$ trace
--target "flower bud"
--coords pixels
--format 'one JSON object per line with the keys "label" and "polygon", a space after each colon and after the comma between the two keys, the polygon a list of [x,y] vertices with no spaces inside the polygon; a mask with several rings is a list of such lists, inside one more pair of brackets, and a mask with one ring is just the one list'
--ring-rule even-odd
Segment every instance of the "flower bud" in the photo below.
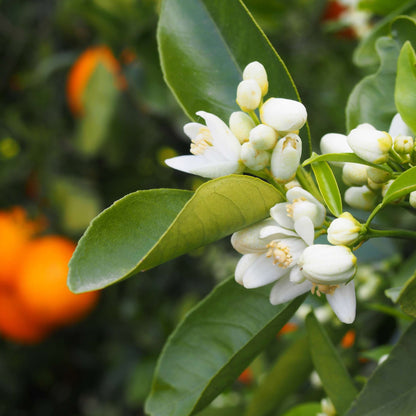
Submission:
{"label": "flower bud", "polygon": [[266,95],[268,91],[268,80],[266,71],[264,67],[260,62],[254,61],[246,66],[243,72],[243,80],[253,79],[257,82],[261,89],[262,96]]}
{"label": "flower bud", "polygon": [[298,262],[302,272],[309,281],[318,285],[335,285],[347,282],[353,277],[356,271],[356,258],[349,248],[341,245],[335,246],[320,244],[316,244],[308,247],[304,250]]}
{"label": "flower bud", "polygon": [[357,185],[358,186],[363,185],[367,183],[367,166],[361,164],[353,163],[345,163],[343,167],[342,174],[342,178],[345,184],[349,186]]}
{"label": "flower bud", "polygon": [[300,138],[295,134],[289,134],[279,140],[273,151],[271,158],[271,171],[275,179],[279,182],[287,182],[293,179],[296,173],[296,171],[299,165],[302,151],[302,143]]}
{"label": "flower bud", "polygon": [[277,141],[277,132],[273,128],[268,126],[264,124],[260,124],[253,128],[250,132],[249,136],[249,140],[255,149],[260,150],[268,150],[273,149]]}
{"label": "flower bud", "polygon": [[243,163],[250,169],[256,171],[264,169],[268,165],[270,161],[270,156],[269,152],[262,150],[256,150],[250,142],[247,142],[242,145],[241,150],[240,157]]}
{"label": "flower bud", "polygon": [[403,120],[399,113],[397,113],[393,118],[390,125],[389,130],[389,135],[394,138],[395,137],[401,135],[408,136],[412,136],[412,133],[413,134],[411,130]]}
{"label": "flower bud", "polygon": [[306,109],[302,103],[293,100],[280,98],[270,98],[262,105],[260,112],[260,116],[263,123],[273,128],[282,136],[286,134],[286,133],[295,132],[302,128],[306,121],[307,117]]}
{"label": "flower bud", "polygon": [[250,79],[248,80],[244,80],[240,82],[237,88],[237,96],[236,101],[237,103],[243,111],[251,111],[256,109],[259,105],[262,97],[261,92],[261,88],[255,80]]}
{"label": "flower bud", "polygon": [[410,205],[414,208],[416,208],[416,191],[414,191],[409,194],[409,201]]}
{"label": "flower bud", "polygon": [[390,179],[391,175],[390,173],[384,170],[375,168],[373,167],[368,167],[367,170],[367,175],[370,180],[378,184],[380,184],[384,183],[388,180]]}
{"label": "flower bud", "polygon": [[360,233],[361,229],[361,224],[348,212],[344,212],[336,219],[332,221],[327,231],[327,238],[330,243],[334,245],[349,245],[353,243],[358,237]]}
{"label": "flower bud", "polygon": [[413,148],[414,143],[414,139],[410,136],[399,135],[399,136],[394,137],[394,141],[393,139],[394,145],[394,150],[399,154],[407,154],[411,152]]}
{"label": "flower bud", "polygon": [[351,187],[347,189],[344,195],[344,198],[347,204],[354,208],[371,211],[373,209],[376,203],[377,195],[373,192],[365,185],[364,185],[360,187]]}
{"label": "flower bud", "polygon": [[232,113],[230,117],[229,122],[230,129],[240,142],[241,144],[249,140],[249,136],[250,132],[255,126],[253,119],[247,114],[241,111],[237,111]]}
{"label": "flower bud", "polygon": [[384,183],[377,183],[373,181],[369,178],[368,177],[367,184],[368,188],[374,192],[376,192],[380,190],[382,188],[383,184]]}
{"label": "flower bud", "polygon": [[347,140],[348,143],[356,155],[367,161],[374,163],[382,163],[388,160],[389,152],[392,147],[392,138],[388,133],[377,130],[371,124],[366,123],[360,125],[349,133]]}
{"label": "flower bud", "polygon": [[334,133],[329,133],[324,135],[321,139],[320,143],[320,147],[322,154],[335,153],[351,153],[353,152],[347,142],[347,136],[342,134]]}

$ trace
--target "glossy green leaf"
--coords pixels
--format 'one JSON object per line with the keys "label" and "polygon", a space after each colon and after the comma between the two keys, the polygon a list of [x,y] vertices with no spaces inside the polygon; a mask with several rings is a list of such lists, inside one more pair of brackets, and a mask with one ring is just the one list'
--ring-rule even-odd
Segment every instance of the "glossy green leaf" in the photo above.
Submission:
{"label": "glossy green leaf", "polygon": [[321,412],[321,405],[320,403],[316,403],[310,402],[312,403],[306,403],[298,405],[294,407],[282,415],[283,416],[315,416],[319,413]]}
{"label": "glossy green leaf", "polygon": [[370,123],[378,129],[388,131],[393,116],[397,112],[394,103],[394,94],[397,60],[400,49],[398,43],[394,40],[388,37],[383,37],[377,40],[376,49],[380,57],[381,63],[379,68],[376,73],[366,77],[355,86],[348,100],[346,111],[347,117],[347,130],[349,131],[362,123]]}
{"label": "glossy green leaf", "polygon": [[334,346],[330,340],[324,329],[314,315],[311,312],[306,319],[306,325],[308,332],[311,354],[315,369],[319,375],[325,390],[327,394],[333,403],[338,413],[342,415],[347,410],[357,394],[357,390],[352,381],[341,359]]}
{"label": "glossy green leaf", "polygon": [[395,101],[397,109],[405,123],[414,131],[416,131],[416,123],[414,115],[416,110],[416,55],[414,50],[409,41],[402,46],[398,60],[395,96]]}
{"label": "glossy green leaf", "polygon": [[289,395],[297,390],[306,380],[313,369],[309,349],[307,336],[303,336],[296,340],[282,353],[268,374],[262,379],[261,383],[255,391],[244,415],[245,416],[260,416],[269,415],[272,410],[277,408]]}
{"label": "glossy green leaf", "polygon": [[390,24],[395,17],[407,13],[416,7],[416,0],[410,0],[402,6],[397,8],[384,18],[377,23],[369,34],[364,38],[356,49],[353,58],[355,64],[359,66],[378,65],[379,60],[376,49],[376,43],[379,38],[390,33]]}
{"label": "glossy green leaf", "polygon": [[162,67],[166,81],[181,105],[190,118],[195,118],[195,113],[200,110],[212,112],[227,122],[232,111],[240,110],[235,101],[237,86],[242,79],[242,72],[245,66],[252,61],[260,61],[267,69],[269,81],[269,95],[299,100],[296,89],[285,65],[241,1],[237,0],[163,0],[158,30],[158,40]]}
{"label": "glossy green leaf", "polygon": [[362,164],[390,172],[392,172],[392,170],[389,166],[385,165],[378,165],[364,160],[359,157],[353,153],[329,153],[327,154],[319,155],[313,154],[313,156],[307,159],[303,162],[302,166],[306,166],[312,163],[317,162],[327,161],[329,162],[333,161],[338,162],[346,162]]}
{"label": "glossy green leaf", "polygon": [[404,312],[411,316],[416,317],[416,271],[413,276],[405,285],[401,291],[397,301],[401,307]]}
{"label": "glossy green leaf", "polygon": [[356,401],[345,416],[409,416],[415,414],[416,404],[416,386],[414,377],[416,370],[416,322],[413,322],[394,348],[385,362],[377,368],[362,390]]}
{"label": "glossy green leaf", "polygon": [[400,16],[393,20],[391,27],[391,31],[392,35],[400,45],[403,45],[406,41],[410,41],[414,45],[416,45],[416,20],[409,16]]}
{"label": "glossy green leaf", "polygon": [[253,290],[248,290],[237,284],[232,278],[222,283],[189,314],[170,337],[160,357],[154,378],[152,391],[146,403],[145,411],[151,416],[185,416],[193,414],[207,406],[214,398],[236,379],[252,360],[276,335],[279,330],[290,318],[304,299],[300,297],[288,304],[273,306],[269,303],[269,287]]}
{"label": "glossy green leaf", "polygon": [[239,175],[231,175],[204,183],[195,193],[187,191],[162,189],[135,192],[119,200],[94,219],[81,239],[69,265],[69,288],[76,293],[102,288],[141,271],[154,267],[173,258],[224,237],[248,225],[267,217],[271,206],[280,201],[279,193],[271,185],[254,177]]}
{"label": "glossy green leaf", "polygon": [[313,162],[312,167],[313,171],[318,184],[318,186],[326,205],[333,215],[337,216],[341,215],[342,211],[342,201],[339,189],[334,175],[332,170],[327,162]]}
{"label": "glossy green leaf", "polygon": [[104,65],[99,64],[93,73],[88,83],[83,96],[84,114],[80,122],[78,134],[76,140],[76,144],[79,150],[84,154],[88,156],[92,156],[96,153],[107,138],[108,130],[116,107],[119,91],[116,85],[114,75]]}
{"label": "glossy green leaf", "polygon": [[404,172],[399,176],[395,180],[388,189],[382,201],[384,205],[390,202],[400,198],[416,190],[416,167],[414,167]]}
{"label": "glossy green leaf", "polygon": [[395,1],[389,0],[360,0],[359,5],[360,9],[367,10],[379,15],[385,15],[390,13],[394,11],[398,7],[402,6],[409,0],[393,0]]}

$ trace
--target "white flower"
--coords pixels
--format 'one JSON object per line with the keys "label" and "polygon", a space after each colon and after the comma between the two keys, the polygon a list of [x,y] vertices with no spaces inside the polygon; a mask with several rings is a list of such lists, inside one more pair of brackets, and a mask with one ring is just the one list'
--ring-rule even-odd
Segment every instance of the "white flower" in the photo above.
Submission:
{"label": "white flower", "polygon": [[260,87],[262,92],[262,96],[266,95],[268,91],[268,80],[266,71],[264,67],[260,62],[254,61],[246,66],[243,72],[243,80],[253,79],[258,83]]}
{"label": "white flower", "polygon": [[416,191],[414,191],[409,194],[409,201],[410,205],[414,208],[416,208]]}
{"label": "white flower", "polygon": [[[347,136],[343,134],[333,133],[329,133],[324,135],[321,139],[320,144],[320,149],[322,154],[341,153],[354,153],[350,147],[347,142]],[[335,166],[343,167],[344,162],[333,162],[329,162]]]}
{"label": "white flower", "polygon": [[356,155],[367,161],[374,163],[382,163],[387,161],[392,145],[392,138],[388,133],[377,130],[371,125],[367,123],[360,125],[349,133],[347,140],[348,143]]}
{"label": "white flower", "polygon": [[280,139],[274,149],[271,158],[271,171],[275,179],[279,182],[287,182],[293,179],[299,166],[302,152],[302,140],[295,134],[291,133]]}
{"label": "white flower", "polygon": [[375,168],[373,167],[368,167],[367,170],[367,175],[370,180],[377,184],[381,184],[385,182],[390,179],[391,175],[390,173],[384,170]]}
{"label": "white flower", "polygon": [[377,195],[372,191],[365,185],[360,187],[351,187],[347,189],[344,195],[344,198],[347,204],[354,208],[365,210],[369,211],[373,209],[376,203]]}
{"label": "white flower", "polygon": [[394,143],[394,149],[397,153],[402,154],[407,154],[411,152],[413,148],[414,144],[414,139],[410,136],[398,135],[400,136],[395,136],[393,141]]}
{"label": "white flower", "polygon": [[250,143],[252,143],[253,147],[259,150],[268,150],[273,149],[276,144],[277,140],[277,132],[271,127],[264,124],[259,124],[250,131],[249,138]]}
{"label": "white flower", "polygon": [[353,243],[358,237],[360,233],[361,229],[361,224],[348,212],[343,212],[337,219],[333,220],[328,228],[327,233],[327,238],[330,243],[336,245],[349,245]]}
{"label": "white flower", "polygon": [[241,111],[236,111],[231,114],[229,121],[229,125],[232,132],[240,142],[241,144],[248,141],[250,132],[255,126],[253,119],[247,114]]}
{"label": "white flower", "polygon": [[250,169],[257,171],[264,169],[268,165],[270,161],[270,153],[264,150],[259,150],[255,148],[251,142],[247,142],[242,145],[241,152],[241,161]]}
{"label": "white flower", "polygon": [[404,136],[413,136],[413,132],[412,131],[403,120],[399,113],[397,113],[393,118],[390,125],[388,134],[393,138],[401,135]]}
{"label": "white flower", "polygon": [[353,163],[345,163],[343,167],[342,174],[342,178],[345,184],[349,186],[355,185],[359,186],[367,184],[368,175],[367,174],[367,166],[361,164]]}
{"label": "white flower", "polygon": [[184,126],[184,131],[191,140],[191,155],[180,156],[165,160],[166,165],[178,170],[208,178],[215,178],[229,174],[242,172],[243,168],[240,158],[241,144],[225,123],[216,116],[208,112],[200,111],[196,114],[205,119],[206,126],[196,122],[189,123]]}
{"label": "white flower", "polygon": [[261,119],[263,123],[273,128],[282,136],[286,135],[288,133],[298,131],[305,124],[307,117],[306,109],[302,103],[293,100],[281,98],[270,98],[262,105],[260,112]]}
{"label": "white flower", "polygon": [[237,94],[236,101],[237,103],[243,111],[248,111],[255,110],[259,106],[261,101],[262,95],[261,89],[259,85],[255,80],[251,79],[247,79],[240,82],[237,88]]}

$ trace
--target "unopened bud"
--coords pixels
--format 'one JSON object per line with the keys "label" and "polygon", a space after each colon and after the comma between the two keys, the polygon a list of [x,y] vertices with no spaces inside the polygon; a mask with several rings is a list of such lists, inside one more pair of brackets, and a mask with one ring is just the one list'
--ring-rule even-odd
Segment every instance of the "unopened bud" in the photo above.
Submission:
{"label": "unopened bud", "polygon": [[416,208],[416,191],[414,191],[409,194],[409,201],[410,205],[414,208]]}
{"label": "unopened bud", "polygon": [[293,100],[280,98],[269,98],[263,105],[260,112],[261,119],[263,123],[274,128],[281,136],[291,132],[295,132],[302,128],[306,121],[307,117],[306,109],[302,103]]}
{"label": "unopened bud", "polygon": [[367,161],[374,163],[382,163],[387,161],[392,145],[392,137],[387,133],[376,129],[371,125],[367,123],[360,125],[349,133],[347,140],[348,143],[356,155]]}
{"label": "unopened bud", "polygon": [[411,152],[413,148],[414,144],[414,140],[411,136],[407,136],[399,135],[394,138],[394,144],[393,146],[395,151],[400,154],[407,154]]}
{"label": "unopened bud", "polygon": [[346,190],[344,197],[345,201],[352,207],[355,208],[369,211],[373,209],[376,203],[377,195],[373,192],[365,185],[359,187],[351,187]]}
{"label": "unopened bud", "polygon": [[266,95],[268,91],[268,80],[266,71],[264,67],[260,62],[254,61],[246,66],[243,72],[243,80],[253,79],[258,83],[260,87],[262,92],[262,96]]}
{"label": "unopened bud", "polygon": [[249,142],[247,142],[242,145],[241,150],[240,157],[243,163],[251,170],[258,171],[263,169],[269,164],[270,160],[270,153],[266,151],[262,150],[255,149],[253,145]]}
{"label": "unopened bud", "polygon": [[271,127],[264,124],[260,124],[253,128],[250,132],[249,136],[249,140],[252,144],[255,149],[262,150],[268,150],[273,149],[276,144],[277,140],[277,132]]}
{"label": "unopened bud", "polygon": [[397,136],[403,135],[405,136],[409,136],[413,135],[411,130],[403,120],[399,113],[397,113],[393,118],[390,125],[389,130],[389,135],[393,138]]}
{"label": "unopened bud", "polygon": [[353,163],[345,163],[343,167],[342,178],[345,184],[349,186],[353,186],[354,185],[359,186],[363,185],[367,183],[367,166],[361,164]]}
{"label": "unopened bud", "polygon": [[372,190],[373,192],[377,192],[378,191],[382,188],[383,184],[384,183],[377,183],[373,181],[369,178],[368,179],[367,184],[368,188]]}
{"label": "unopened bud", "polygon": [[271,171],[275,179],[279,182],[287,182],[293,179],[299,166],[302,150],[302,142],[298,135],[294,134],[289,134],[279,140],[273,151],[271,158]]}
{"label": "unopened bud", "polygon": [[249,136],[250,132],[255,126],[253,119],[246,113],[241,111],[237,111],[232,113],[229,120],[229,125],[232,132],[237,138],[241,144],[249,140]]}
{"label": "unopened bud", "polygon": [[374,182],[380,184],[384,183],[388,180],[390,179],[391,175],[390,173],[384,170],[375,168],[373,167],[368,167],[367,172],[368,178],[372,180]]}
{"label": "unopened bud", "polygon": [[254,110],[259,106],[261,99],[262,95],[260,86],[258,84],[255,80],[250,79],[248,80],[244,80],[240,82],[237,88],[237,96],[236,101],[237,103],[243,111],[250,111]]}
{"label": "unopened bud", "polygon": [[349,245],[353,243],[359,236],[361,229],[361,224],[348,212],[343,212],[339,217],[332,221],[327,231],[327,238],[330,243],[336,245]]}

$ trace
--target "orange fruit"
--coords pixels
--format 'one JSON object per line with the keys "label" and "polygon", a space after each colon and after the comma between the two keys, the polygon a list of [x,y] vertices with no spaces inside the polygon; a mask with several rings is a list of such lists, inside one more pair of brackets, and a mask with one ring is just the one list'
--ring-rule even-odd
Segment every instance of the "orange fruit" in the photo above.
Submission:
{"label": "orange fruit", "polygon": [[68,324],[78,320],[91,310],[96,303],[99,295],[98,291],[79,294],[72,293],[67,286],[68,263],[75,249],[75,243],[63,237],[50,235],[32,240],[26,247],[18,272],[16,286],[17,296],[27,311],[33,319],[49,326],[58,326]]}
{"label": "orange fruit", "polygon": [[15,207],[8,211],[0,211],[0,286],[12,287],[15,283],[16,277],[16,272],[26,245],[32,236],[43,228],[42,220],[32,221],[28,220],[25,210],[21,207]]}
{"label": "orange fruit", "polygon": [[67,97],[69,106],[73,114],[77,116],[81,116],[84,110],[83,99],[83,94],[90,78],[97,66],[100,63],[106,67],[115,77],[115,81],[119,89],[124,89],[126,86],[126,81],[120,72],[121,68],[119,63],[112,53],[111,49],[106,46],[98,46],[94,47],[90,47],[81,54],[72,67],[69,73],[67,81]]}
{"label": "orange fruit", "polygon": [[48,332],[47,328],[34,320],[29,316],[14,291],[13,291],[2,288],[0,290],[0,331],[3,336],[11,340],[27,344],[37,343],[44,339]]}

